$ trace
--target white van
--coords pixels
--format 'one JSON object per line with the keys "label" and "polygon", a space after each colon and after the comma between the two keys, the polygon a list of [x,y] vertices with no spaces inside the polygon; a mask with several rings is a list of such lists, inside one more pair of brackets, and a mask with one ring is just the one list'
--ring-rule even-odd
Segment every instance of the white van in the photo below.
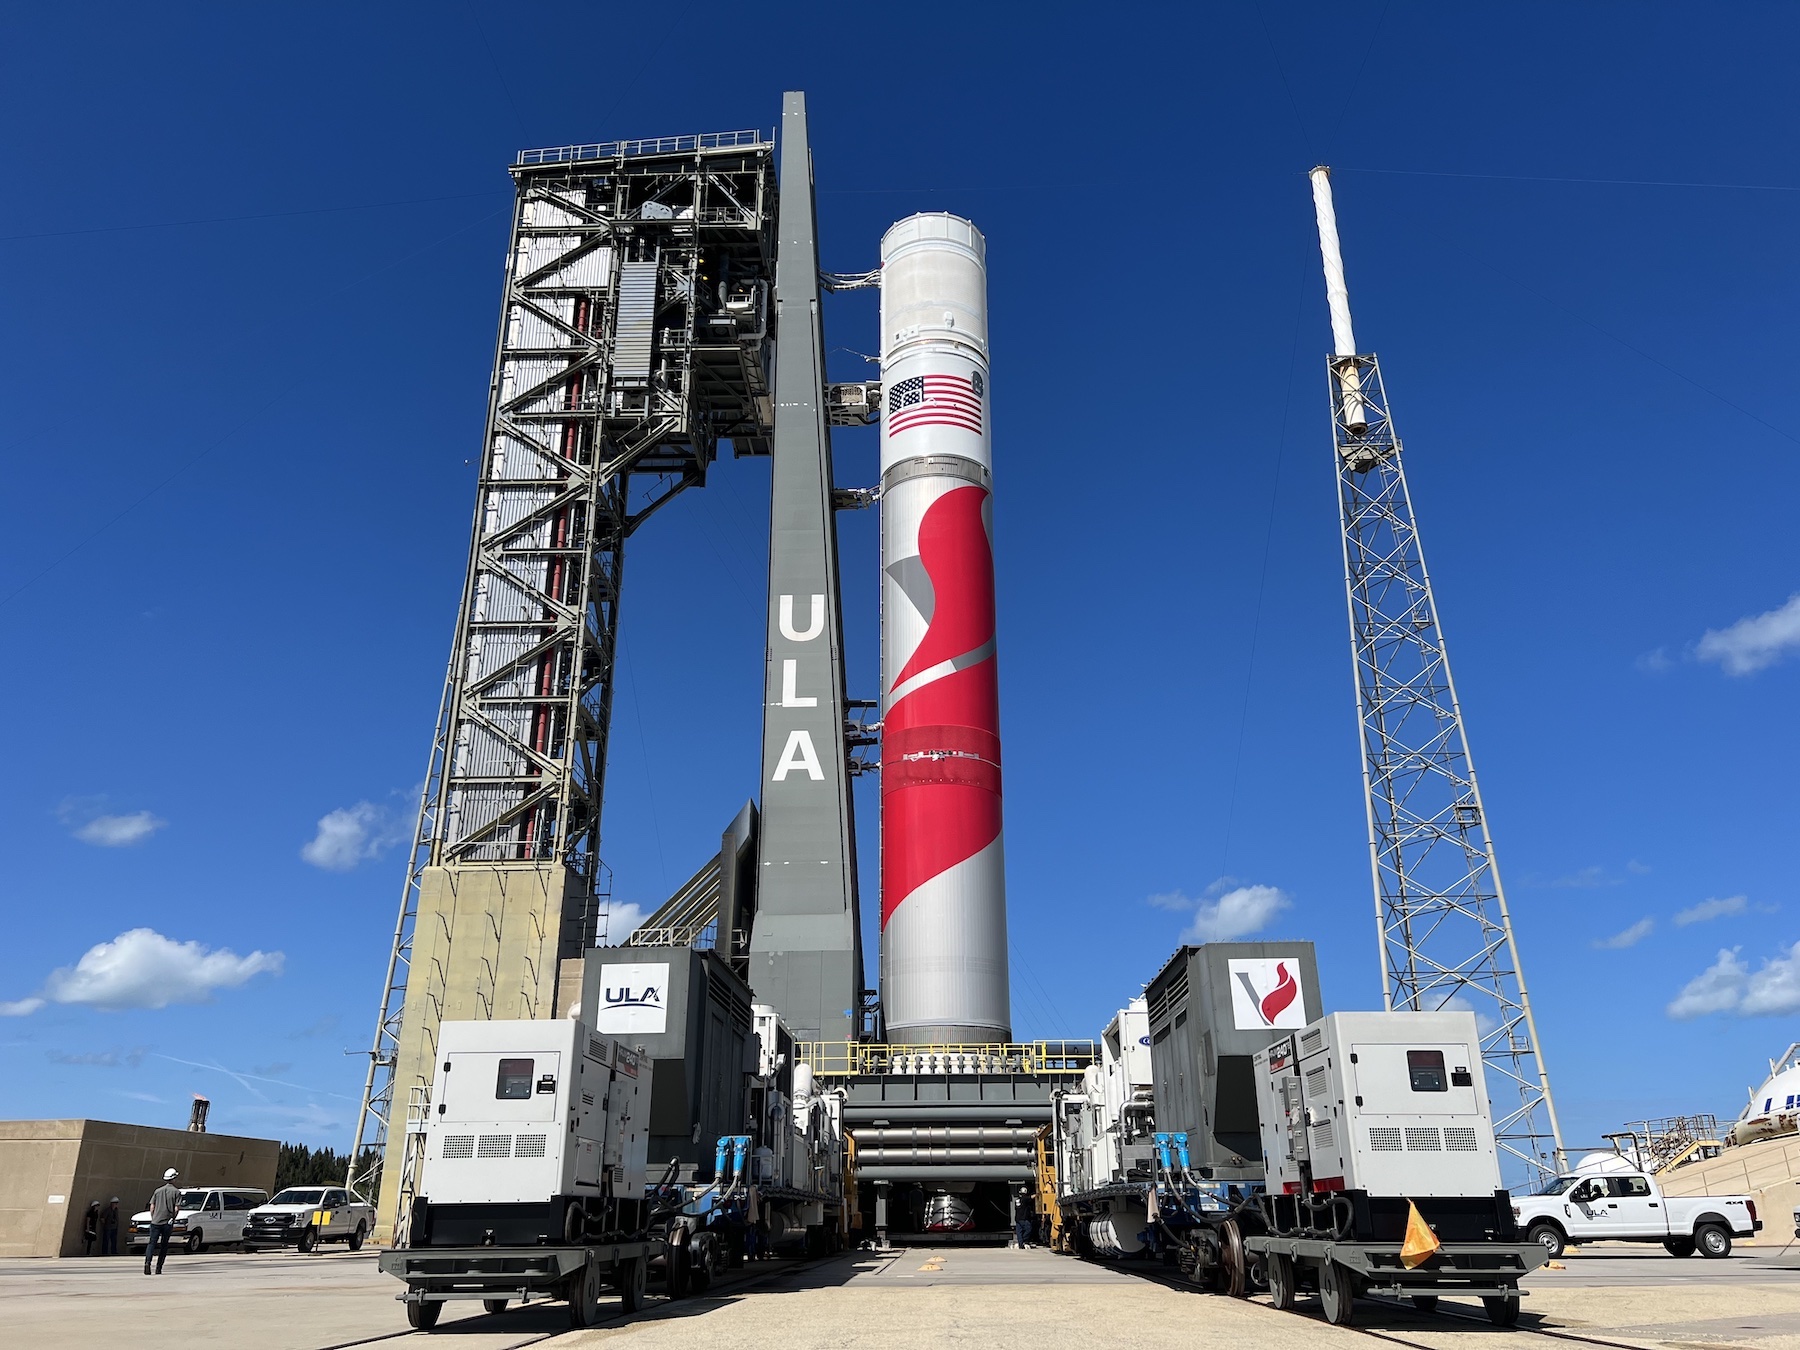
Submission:
{"label": "white van", "polygon": [[[188,1253],[197,1253],[206,1246],[240,1242],[248,1213],[268,1201],[268,1192],[259,1189],[216,1187],[182,1189],[178,1213],[171,1232],[170,1248],[184,1245]],[[149,1240],[149,1213],[147,1209],[132,1216],[128,1238],[128,1251],[144,1250]]]}

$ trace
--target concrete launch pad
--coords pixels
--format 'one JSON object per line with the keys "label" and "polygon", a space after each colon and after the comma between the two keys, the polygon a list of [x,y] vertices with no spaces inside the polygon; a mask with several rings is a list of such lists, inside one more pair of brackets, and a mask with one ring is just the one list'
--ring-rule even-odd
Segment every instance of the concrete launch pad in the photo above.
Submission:
{"label": "concrete launch pad", "polygon": [[1277,1313],[1262,1298],[1239,1302],[1150,1276],[1152,1268],[1085,1263],[1041,1250],[912,1248],[852,1253],[827,1261],[758,1263],[725,1280],[706,1297],[672,1302],[653,1296],[642,1314],[571,1333],[560,1303],[487,1316],[477,1304],[452,1305],[434,1334],[408,1332],[392,1281],[377,1272],[373,1253],[174,1255],[163,1276],[146,1278],[134,1259],[0,1260],[0,1319],[10,1344],[69,1348],[123,1335],[143,1350],[255,1345],[264,1350],[341,1350],[349,1345],[442,1342],[459,1350],[507,1350],[528,1344],[581,1347],[617,1344],[624,1350],[747,1350],[778,1344],[789,1350],[978,1344],[985,1350],[1038,1350],[1042,1347],[1163,1347],[1222,1337],[1243,1350],[1384,1343],[1445,1350],[1480,1344],[1524,1350],[1571,1342],[1659,1350],[1738,1346],[1751,1350],[1800,1348],[1800,1245],[1743,1247],[1727,1261],[1674,1260],[1655,1248],[1600,1244],[1569,1255],[1562,1268],[1533,1274],[1520,1327],[1508,1333],[1455,1315],[1481,1313],[1446,1300],[1447,1315],[1429,1316],[1388,1304],[1361,1303],[1359,1327],[1339,1330],[1318,1319],[1315,1299],[1303,1298],[1299,1313]]}

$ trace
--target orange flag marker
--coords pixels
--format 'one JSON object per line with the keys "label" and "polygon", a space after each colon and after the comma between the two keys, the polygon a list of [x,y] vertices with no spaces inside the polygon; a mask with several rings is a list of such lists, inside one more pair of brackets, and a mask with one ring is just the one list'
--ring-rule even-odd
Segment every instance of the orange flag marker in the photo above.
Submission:
{"label": "orange flag marker", "polygon": [[1437,1252],[1442,1244],[1418,1211],[1415,1204],[1409,1200],[1408,1218],[1405,1236],[1400,1252],[1402,1266],[1409,1270],[1417,1267]]}

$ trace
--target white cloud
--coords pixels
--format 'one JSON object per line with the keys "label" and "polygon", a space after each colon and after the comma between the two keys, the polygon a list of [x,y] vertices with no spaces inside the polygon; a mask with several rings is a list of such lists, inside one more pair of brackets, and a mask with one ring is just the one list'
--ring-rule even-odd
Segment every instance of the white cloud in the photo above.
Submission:
{"label": "white cloud", "polygon": [[1737,957],[1737,949],[1721,949],[1715,964],[1689,982],[1667,1007],[1667,1015],[1678,1020],[1688,1020],[1713,1013],[1735,1011],[1741,1002],[1748,976],[1748,967]]}
{"label": "white cloud", "polygon": [[1674,916],[1673,921],[1677,926],[1687,926],[1695,923],[1711,921],[1718,918],[1743,914],[1748,908],[1747,896],[1742,895],[1723,898],[1709,898],[1691,907],[1681,910]]}
{"label": "white cloud", "polygon": [[1655,922],[1652,917],[1645,917],[1621,931],[1609,937],[1595,941],[1592,946],[1602,949],[1618,950],[1630,948],[1638,944],[1654,930]]}
{"label": "white cloud", "polygon": [[168,823],[147,810],[123,814],[104,813],[105,797],[66,797],[57,808],[57,816],[78,840],[102,847],[124,847],[141,843]]}
{"label": "white cloud", "polygon": [[1800,1010],[1800,941],[1775,958],[1770,960],[1750,978],[1738,1011],[1743,1016],[1788,1015]]}
{"label": "white cloud", "polygon": [[610,905],[600,916],[598,946],[621,946],[641,924],[647,915],[640,905],[630,902]]}
{"label": "white cloud", "polygon": [[210,949],[195,941],[177,942],[147,928],[135,928],[90,948],[74,966],[55,969],[46,979],[42,995],[0,1005],[0,1015],[26,1016],[51,1002],[110,1010],[163,1008],[173,1003],[205,1003],[217,989],[240,986],[259,973],[281,973],[283,953],[255,951],[243,958],[228,949]]}
{"label": "white cloud", "polygon": [[1194,915],[1180,939],[1184,944],[1234,940],[1260,931],[1291,905],[1291,899],[1278,888],[1264,885],[1233,885],[1228,878],[1209,886],[1206,897],[1194,900],[1178,892],[1161,893],[1147,897],[1147,902],[1155,907]]}
{"label": "white cloud", "polygon": [[126,847],[142,842],[167,823],[147,810],[123,815],[103,815],[95,818],[77,829],[74,834],[80,840],[103,847]]}
{"label": "white cloud", "polygon": [[1741,1016],[1785,1016],[1800,1011],[1800,941],[1782,949],[1753,974],[1738,956],[1739,948],[1721,950],[1716,963],[1690,982],[1667,1008],[1669,1016],[1683,1021],[1713,1013],[1735,1013]]}
{"label": "white cloud", "polygon": [[375,857],[398,840],[399,835],[387,810],[367,801],[361,801],[350,807],[333,810],[319,820],[314,838],[302,847],[300,854],[304,861],[326,870],[349,871],[365,860]]}
{"label": "white cloud", "polygon": [[1752,674],[1774,664],[1791,652],[1800,648],[1800,593],[1796,593],[1778,608],[1743,618],[1723,629],[1707,631],[1695,646],[1695,654],[1699,659],[1719,662],[1726,673],[1735,676]]}

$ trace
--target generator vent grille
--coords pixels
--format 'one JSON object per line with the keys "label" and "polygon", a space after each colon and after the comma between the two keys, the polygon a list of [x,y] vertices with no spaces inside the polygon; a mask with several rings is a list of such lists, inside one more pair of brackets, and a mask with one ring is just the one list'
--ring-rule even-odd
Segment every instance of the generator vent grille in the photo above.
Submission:
{"label": "generator vent grille", "polygon": [[1329,1070],[1324,1066],[1320,1066],[1307,1071],[1305,1075],[1305,1092],[1307,1097],[1314,1098],[1326,1096],[1329,1088]]}
{"label": "generator vent grille", "polygon": [[519,1158],[543,1158],[546,1153],[547,1136],[543,1134],[522,1134],[515,1137],[513,1156]]}
{"label": "generator vent grille", "polygon": [[1478,1137],[1475,1128],[1450,1126],[1444,1128],[1445,1147],[1449,1151],[1478,1151]]}
{"label": "generator vent grille", "polygon": [[1311,1147],[1315,1153],[1330,1153],[1335,1152],[1336,1147],[1334,1122],[1328,1120],[1312,1127]]}
{"label": "generator vent grille", "polygon": [[1442,1142],[1439,1130],[1435,1127],[1407,1127],[1405,1131],[1407,1151],[1421,1152],[1426,1151],[1435,1152],[1442,1151]]}
{"label": "generator vent grille", "polygon": [[511,1156],[512,1146],[512,1135],[482,1135],[478,1137],[477,1154],[478,1158],[501,1158]]}
{"label": "generator vent grille", "polygon": [[1397,1127],[1371,1127],[1369,1131],[1370,1147],[1372,1151],[1403,1151],[1403,1131]]}
{"label": "generator vent grille", "polygon": [[608,1044],[590,1036],[587,1053],[589,1058],[604,1064],[610,1063],[611,1057],[608,1052]]}
{"label": "generator vent grille", "polygon": [[1323,1031],[1319,1029],[1314,1029],[1306,1032],[1301,1036],[1299,1052],[1302,1057],[1315,1053],[1322,1047],[1323,1039]]}
{"label": "generator vent grille", "polygon": [[443,1140],[442,1157],[446,1159],[468,1159],[473,1157],[475,1140],[474,1135],[446,1135]]}

